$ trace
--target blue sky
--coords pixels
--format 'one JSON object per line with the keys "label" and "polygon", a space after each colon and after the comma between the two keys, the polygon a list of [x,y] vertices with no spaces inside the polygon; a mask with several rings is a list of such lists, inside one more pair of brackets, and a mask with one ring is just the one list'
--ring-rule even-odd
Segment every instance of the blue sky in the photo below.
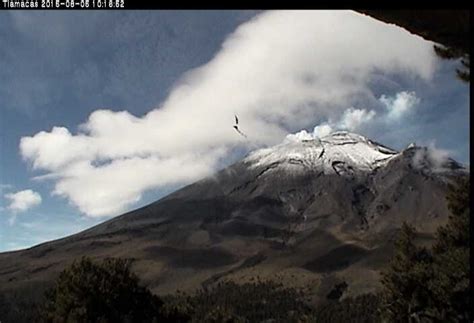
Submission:
{"label": "blue sky", "polygon": [[[351,12],[158,11],[34,12],[2,11],[0,15],[0,226],[0,251],[14,250],[71,234],[153,201],[177,188],[190,183],[241,158],[250,150],[279,143],[289,134],[322,125],[358,132],[396,149],[402,149],[410,142],[437,147],[462,163],[469,163],[469,86],[457,80],[453,71],[458,63],[436,59],[431,49],[432,44],[403,30]],[[239,114],[251,140],[244,141],[232,132],[233,113]],[[31,194],[14,195],[31,189]]]}

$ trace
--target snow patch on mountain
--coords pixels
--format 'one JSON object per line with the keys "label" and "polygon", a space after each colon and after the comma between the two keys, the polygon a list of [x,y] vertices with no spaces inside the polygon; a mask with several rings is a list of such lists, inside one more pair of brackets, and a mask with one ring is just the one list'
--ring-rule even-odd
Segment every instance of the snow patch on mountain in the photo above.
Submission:
{"label": "snow patch on mountain", "polygon": [[286,140],[281,144],[270,148],[261,149],[254,152],[244,159],[249,168],[267,167],[272,166],[272,171],[283,169],[290,172],[311,171],[321,172],[325,174],[352,175],[359,172],[370,172],[386,164],[393,158],[400,153],[375,142],[363,136],[357,134],[344,131],[338,131],[322,137],[306,136],[300,133],[298,136],[288,136]]}

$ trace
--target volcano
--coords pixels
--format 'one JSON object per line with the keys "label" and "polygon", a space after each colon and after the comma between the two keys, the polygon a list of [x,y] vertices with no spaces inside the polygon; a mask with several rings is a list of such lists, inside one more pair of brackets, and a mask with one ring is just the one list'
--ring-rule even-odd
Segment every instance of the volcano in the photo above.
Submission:
{"label": "volcano", "polygon": [[245,282],[259,277],[313,290],[315,302],[322,301],[335,286],[345,283],[345,295],[355,295],[376,290],[379,286],[379,271],[387,265],[397,233],[404,220],[418,229],[418,243],[430,245],[438,226],[446,223],[449,213],[445,197],[449,183],[458,177],[469,175],[464,167],[452,159],[436,160],[428,148],[411,145],[399,152],[357,134],[346,132],[335,132],[322,138],[285,140],[282,144],[252,152],[245,158],[213,175],[181,189],[147,206],[114,218],[80,233],[23,250],[0,254],[0,293],[11,299],[38,299],[45,289],[51,285],[61,270],[75,259],[85,255],[97,259],[109,257],[132,258],[132,269],[146,286],[158,294],[172,293],[178,289],[189,291],[210,286],[222,280]]}

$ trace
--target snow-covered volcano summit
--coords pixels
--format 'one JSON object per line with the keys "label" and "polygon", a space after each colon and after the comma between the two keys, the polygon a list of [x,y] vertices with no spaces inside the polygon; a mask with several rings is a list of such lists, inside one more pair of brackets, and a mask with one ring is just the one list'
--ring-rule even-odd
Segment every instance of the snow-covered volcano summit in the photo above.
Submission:
{"label": "snow-covered volcano summit", "polygon": [[344,131],[337,131],[321,138],[307,139],[303,139],[296,137],[289,137],[281,144],[273,147],[258,150],[250,154],[244,161],[251,168],[262,167],[283,168],[287,171],[295,172],[312,170],[326,174],[351,175],[361,172],[370,172],[385,164],[400,153],[377,143],[363,136],[357,134]]}

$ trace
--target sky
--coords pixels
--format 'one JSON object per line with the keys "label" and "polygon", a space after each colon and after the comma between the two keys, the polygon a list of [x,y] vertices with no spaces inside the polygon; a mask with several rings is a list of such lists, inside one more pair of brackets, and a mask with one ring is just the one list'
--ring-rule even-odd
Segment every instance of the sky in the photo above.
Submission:
{"label": "sky", "polygon": [[[1,11],[0,16],[0,171],[0,251],[16,250],[75,233],[156,200],[181,187],[207,176],[239,160],[252,150],[277,144],[289,137],[321,136],[336,130],[347,130],[359,133],[400,151],[412,142],[429,147],[441,156],[449,156],[464,164],[469,164],[469,85],[457,80],[454,72],[458,62],[442,60],[435,56],[432,43],[399,28],[351,11],[103,11],[50,12]],[[235,114],[239,116],[241,129],[249,138],[242,137],[232,129]]]}

